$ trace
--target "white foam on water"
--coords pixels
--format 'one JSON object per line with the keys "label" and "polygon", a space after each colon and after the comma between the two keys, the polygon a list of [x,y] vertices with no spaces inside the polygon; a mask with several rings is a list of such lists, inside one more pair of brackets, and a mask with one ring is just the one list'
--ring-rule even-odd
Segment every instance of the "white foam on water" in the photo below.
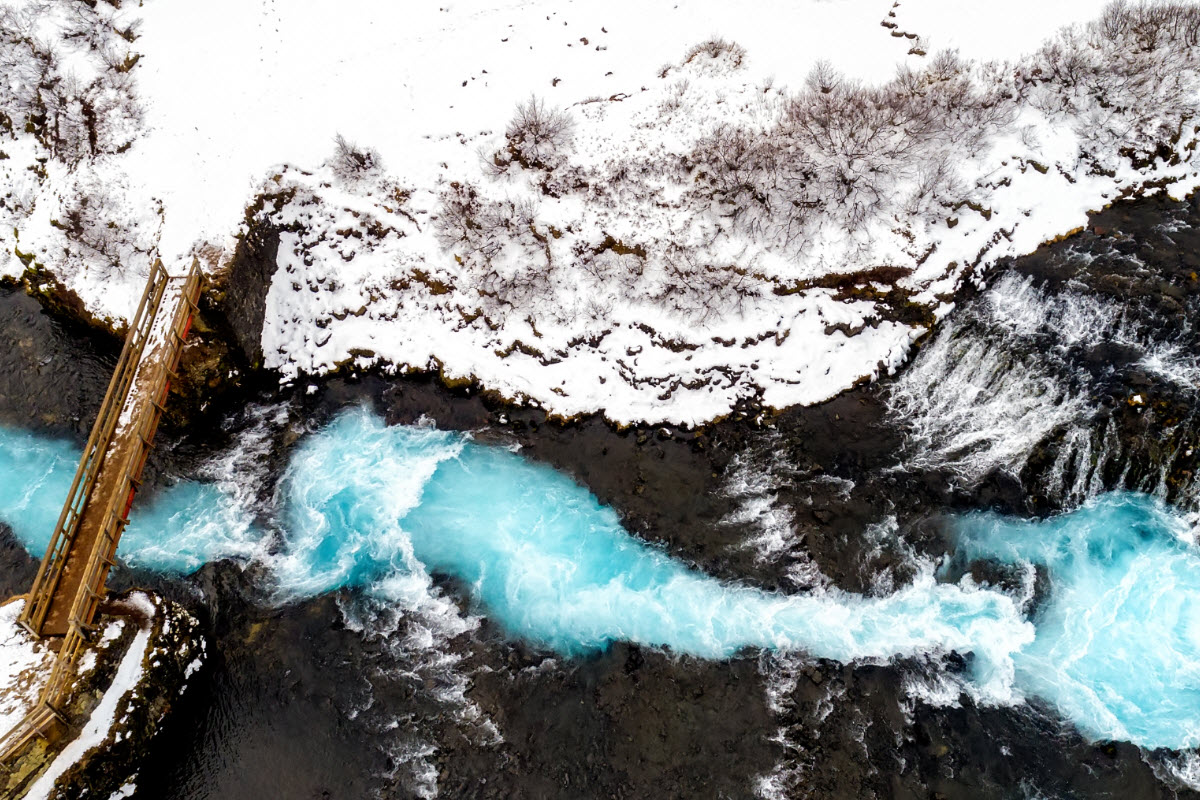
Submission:
{"label": "white foam on water", "polygon": [[1051,589],[1038,608],[1036,640],[1015,652],[1016,685],[1050,703],[1089,738],[1131,741],[1148,749],[1200,747],[1200,583],[1200,551],[1194,546],[1194,533],[1183,516],[1157,499],[1144,495],[1114,493],[1095,498],[1074,512],[1043,520],[1010,520],[986,513],[966,516],[955,523],[958,554],[968,560],[991,559],[1015,565],[1039,565],[1047,571]]}
{"label": "white foam on water", "polygon": [[982,299],[987,318],[999,328],[1019,337],[1032,337],[1041,334],[1053,334],[1054,346],[1061,347],[1107,341],[1133,345],[1142,344],[1137,324],[1129,320],[1123,308],[1109,300],[1079,291],[1068,290],[1058,294],[1046,292],[1036,287],[1032,278],[1009,272],[1000,276]]}
{"label": "white foam on water", "polygon": [[[802,782],[807,771],[802,749],[791,733],[789,725],[780,726],[769,739],[784,749],[785,755],[769,772],[756,778],[754,788],[756,795],[764,800],[786,800]],[[760,658],[759,668],[766,678],[765,694],[768,709],[778,717],[791,713],[795,708],[794,694],[800,680],[806,679],[802,673],[810,666],[807,660],[793,654],[770,654]]]}
{"label": "white foam on water", "polygon": [[[1135,365],[1184,391],[1200,392],[1200,357],[1176,341],[1163,341],[1130,316],[1121,304],[1074,287],[1052,292],[1036,287],[1032,278],[1010,273],[1001,274],[978,302],[950,320],[893,385],[888,398],[891,415],[907,431],[907,467],[947,471],[962,485],[972,486],[994,469],[1018,476],[1037,447],[1058,436],[1057,454],[1046,478],[1046,494],[1074,506],[1103,491],[1113,463],[1122,464],[1122,483],[1130,465],[1114,424],[1095,425],[1099,408],[1092,398],[1093,378],[1066,358],[1069,349],[1111,343],[1141,354]],[[1157,481],[1138,486],[1139,490],[1166,496],[1166,475],[1173,458],[1160,458],[1162,473]],[[1191,489],[1185,486],[1178,493],[1186,497]],[[1184,339],[1188,331],[1176,331]]]}
{"label": "white foam on water", "polygon": [[778,490],[783,483],[795,477],[797,471],[786,463],[777,447],[780,437],[772,432],[764,446],[746,450],[734,456],[729,465],[722,489],[725,496],[738,502],[738,506],[721,520],[722,525],[748,526],[753,532],[740,546],[754,550],[758,562],[774,562],[789,554],[796,542],[796,525],[792,509],[778,497]]}
{"label": "white foam on water", "polygon": [[1151,761],[1151,766],[1156,776],[1169,785],[1174,785],[1179,788],[1200,792],[1200,751],[1191,751],[1172,756],[1165,756]]}
{"label": "white foam on water", "polygon": [[918,702],[935,707],[958,707],[962,696],[966,691],[966,684],[955,676],[942,672],[926,674],[907,674],[903,682],[903,691],[908,702],[901,705],[908,719],[912,719],[913,702]]}
{"label": "white foam on water", "polygon": [[287,424],[291,411],[288,403],[249,406],[244,412],[245,424],[238,432],[231,446],[208,460],[200,469],[200,477],[215,484],[243,507],[249,508],[257,504],[262,487],[268,485],[272,466],[270,458],[276,434]]}
{"label": "white foam on water", "polygon": [[287,422],[290,412],[287,403],[249,406],[238,420],[240,427],[229,446],[206,460],[197,471],[202,482],[181,480],[147,501],[137,503],[118,552],[132,566],[177,572],[191,572],[208,562],[225,559],[244,563],[269,561],[272,537],[257,520],[264,505],[264,488],[271,486],[271,452],[277,434]]}
{"label": "white foam on water", "polygon": [[[867,545],[862,556],[864,566],[888,551],[899,555],[902,564],[931,573],[935,565],[927,559],[919,557],[912,547],[899,533],[898,519],[892,514],[877,522],[868,525],[863,532],[862,538]],[[890,564],[882,568],[871,571],[871,595],[878,596],[892,594],[898,588],[896,565]]]}
{"label": "white foam on water", "polygon": [[438,796],[438,771],[431,759],[437,752],[437,747],[428,743],[400,745],[392,750],[392,757],[398,768],[405,768],[411,777],[410,787],[421,800],[432,800]]}
{"label": "white foam on water", "polygon": [[[793,508],[778,496],[782,486],[793,484],[806,475],[789,463],[780,448],[781,437],[773,431],[764,443],[737,454],[731,461],[721,490],[725,496],[736,501],[737,507],[720,520],[720,524],[747,527],[752,533],[737,546],[753,550],[758,563],[774,563],[786,558],[788,562],[784,572],[793,589],[807,589],[828,586],[829,580],[801,544]],[[834,476],[819,475],[810,479],[816,482],[830,482],[837,486],[844,500],[855,485],[851,481]]]}
{"label": "white foam on water", "polygon": [[[451,721],[462,735],[477,746],[490,747],[504,741],[499,728],[477,703],[469,698],[470,676],[461,666],[463,657],[452,648],[455,640],[477,630],[481,618],[464,614],[430,582],[427,574],[395,574],[374,584],[368,596],[339,599],[339,605],[348,628],[371,640],[381,643],[389,655],[391,664],[408,672],[443,709],[440,716]],[[438,772],[431,759],[438,748],[421,738],[424,734],[414,729],[411,720],[402,716],[391,720],[385,727],[404,731],[404,735],[391,738],[387,747],[396,766],[388,778],[395,779],[402,771],[411,789],[421,798],[432,798],[438,795]]]}
{"label": "white foam on water", "polygon": [[1138,363],[1149,372],[1184,389],[1200,391],[1200,358],[1189,349],[1174,343],[1155,343]]}
{"label": "white foam on water", "polygon": [[[1004,338],[993,339],[972,335],[965,320],[953,317],[894,384],[888,399],[892,414],[907,429],[908,464],[917,469],[946,469],[964,483],[972,484],[995,468],[1018,474],[1034,447],[1062,427],[1085,424],[1094,411],[1084,394],[1053,375],[1034,357],[1021,357]],[[1006,318],[1018,325],[1037,312],[1018,308],[1019,314],[1007,313]]]}

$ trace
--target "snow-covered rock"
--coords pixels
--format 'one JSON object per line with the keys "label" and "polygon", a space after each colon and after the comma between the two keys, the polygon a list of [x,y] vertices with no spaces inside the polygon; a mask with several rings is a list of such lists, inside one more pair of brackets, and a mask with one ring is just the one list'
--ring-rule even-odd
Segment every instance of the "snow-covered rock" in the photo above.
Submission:
{"label": "snow-covered rock", "polygon": [[55,655],[45,645],[34,640],[25,629],[16,624],[24,605],[24,600],[15,600],[0,607],[0,737],[12,730],[35,704],[48,679]]}
{"label": "snow-covered rock", "polygon": [[[142,7],[8,0],[0,24],[1,60],[23,66],[0,103],[10,122],[0,166],[0,274],[39,264],[76,292],[96,315],[117,320],[129,314],[151,259],[200,256],[213,271],[229,263],[239,234],[264,230],[279,237],[278,258],[262,325],[262,360],[288,380],[345,366],[439,371],[562,416],[601,412],[614,422],[704,423],[744,403],[774,407],[815,403],[899,367],[915,340],[951,310],[956,288],[994,263],[1085,225],[1087,211],[1146,190],[1188,194],[1200,181],[1194,162],[1200,94],[1199,11],[1190,5],[1101,7],[1083,0],[975,6],[941,0],[818,0],[729,4],[507,2],[489,7],[349,2],[334,13],[310,0],[284,4],[230,0],[181,5],[149,0]],[[35,87],[51,85],[54,109],[37,107]]]}

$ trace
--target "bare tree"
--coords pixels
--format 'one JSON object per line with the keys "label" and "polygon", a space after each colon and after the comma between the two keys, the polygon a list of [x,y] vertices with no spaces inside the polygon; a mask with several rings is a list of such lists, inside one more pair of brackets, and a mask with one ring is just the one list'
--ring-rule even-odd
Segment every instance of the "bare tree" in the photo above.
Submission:
{"label": "bare tree", "polygon": [[381,175],[383,171],[383,162],[377,151],[370,148],[360,147],[347,141],[340,133],[335,136],[335,151],[330,163],[333,172],[340,179],[351,184]]}
{"label": "bare tree", "polygon": [[506,129],[506,147],[495,154],[492,161],[494,172],[503,173],[514,163],[526,169],[540,169],[550,171],[561,165],[573,140],[574,122],[569,113],[563,110],[548,108],[543,101],[532,95],[527,101],[519,104]]}

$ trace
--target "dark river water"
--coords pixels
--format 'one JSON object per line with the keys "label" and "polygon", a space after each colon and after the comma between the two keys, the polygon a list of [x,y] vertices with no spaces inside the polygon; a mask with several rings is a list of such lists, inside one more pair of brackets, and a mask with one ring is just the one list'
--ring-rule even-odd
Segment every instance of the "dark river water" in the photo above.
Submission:
{"label": "dark river water", "polygon": [[[145,585],[194,609],[203,621],[211,655],[137,772],[137,798],[512,797],[551,798],[1196,797],[1200,766],[1192,754],[1090,739],[1047,702],[987,702],[964,690],[973,659],[946,652],[841,662],[746,648],[720,660],[625,643],[569,656],[513,637],[478,605],[472,583],[437,571],[417,601],[355,587],[281,598],[271,573],[285,546],[268,535],[259,548],[173,578],[134,564],[115,571],[114,586]],[[944,581],[964,575],[1019,599],[1032,616],[1052,606],[1053,580],[1045,568],[947,557],[954,549],[951,520],[978,510],[1020,517],[1071,510],[1117,488],[1155,496],[1187,514],[1198,508],[1200,354],[1200,216],[1194,204],[1146,199],[1099,214],[1087,232],[992,271],[985,287],[964,290],[955,313],[900,375],[813,408],[784,411],[766,426],[752,422],[756,410],[701,432],[656,428],[616,432],[598,419],[555,425],[533,410],[505,408],[425,380],[360,376],[303,384],[292,390],[248,389],[215,410],[202,429],[164,429],[149,472],[156,490],[185,479],[216,483],[265,531],[279,524],[279,481],[298,447],[349,408],[365,408],[392,424],[433,423],[564,472],[617,512],[622,527],[667,556],[721,580],[768,592],[847,592],[887,598],[941,560]],[[53,321],[19,291],[0,290],[0,424],[83,442],[103,393],[118,345]],[[0,535],[0,590],[25,591],[35,564],[11,533]]]}

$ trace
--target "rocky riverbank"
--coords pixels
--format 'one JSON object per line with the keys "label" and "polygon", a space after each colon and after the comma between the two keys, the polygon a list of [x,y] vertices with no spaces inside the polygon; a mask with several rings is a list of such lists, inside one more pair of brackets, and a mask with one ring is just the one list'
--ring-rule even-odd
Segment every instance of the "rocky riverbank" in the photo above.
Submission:
{"label": "rocky riverbank", "polygon": [[[396,424],[428,418],[564,470],[619,512],[629,530],[711,575],[771,588],[887,593],[951,546],[939,516],[980,507],[1027,515],[1069,507],[1088,494],[1118,486],[1160,492],[1186,507],[1196,472],[1195,389],[1187,374],[1200,287],[1195,276],[1200,217],[1195,204],[1152,199],[1120,205],[1093,217],[1088,230],[993,272],[988,290],[964,289],[953,317],[898,379],[852,390],[825,404],[767,415],[749,406],[720,424],[696,430],[667,427],[616,429],[595,417],[560,423],[467,386],[448,388],[429,375],[400,378],[352,372],[279,390],[241,361],[242,380],[204,409],[210,428],[179,421],[155,455],[158,484],[244,452],[253,433],[257,501],[268,518],[274,481],[291,444],[350,403],[370,402]],[[925,797],[1098,796],[1161,797],[1178,790],[1165,759],[1125,744],[1089,743],[1043,707],[979,708],[965,697],[929,701],[938,670],[960,668],[954,657],[855,666],[750,653],[729,662],[709,662],[623,645],[595,658],[565,661],[508,639],[485,619],[456,632],[430,631],[431,620],[401,617],[349,591],[283,607],[272,603],[255,569],[219,562],[182,581],[119,569],[117,585],[146,585],[198,616],[213,657],[143,760],[136,796],[252,798],[267,792],[296,797],[438,794],[443,797],[749,797],[757,790],[780,797]],[[1,348],[0,417],[79,439],[103,390],[110,349],[39,314],[25,296],[4,294],[5,337],[29,345]],[[991,398],[1034,400],[990,429]],[[0,578],[19,586],[27,565],[9,544]],[[1013,577],[987,564],[972,566],[979,579],[1001,584]],[[448,582],[442,588],[468,616],[463,593]],[[1085,309],[1092,328],[1064,315],[1072,307]],[[965,365],[989,364],[987,375],[967,374]],[[66,377],[79,389],[61,392]]]}
{"label": "rocky riverbank", "polygon": [[[63,710],[70,724],[54,728],[46,738],[35,739],[8,765],[0,790],[7,796],[72,800],[88,797],[107,797],[133,788],[147,749],[193,675],[203,663],[205,644],[197,619],[180,606],[138,592],[110,599],[98,621],[99,638],[80,658],[77,681]],[[49,669],[52,657],[44,663],[43,672]]]}

